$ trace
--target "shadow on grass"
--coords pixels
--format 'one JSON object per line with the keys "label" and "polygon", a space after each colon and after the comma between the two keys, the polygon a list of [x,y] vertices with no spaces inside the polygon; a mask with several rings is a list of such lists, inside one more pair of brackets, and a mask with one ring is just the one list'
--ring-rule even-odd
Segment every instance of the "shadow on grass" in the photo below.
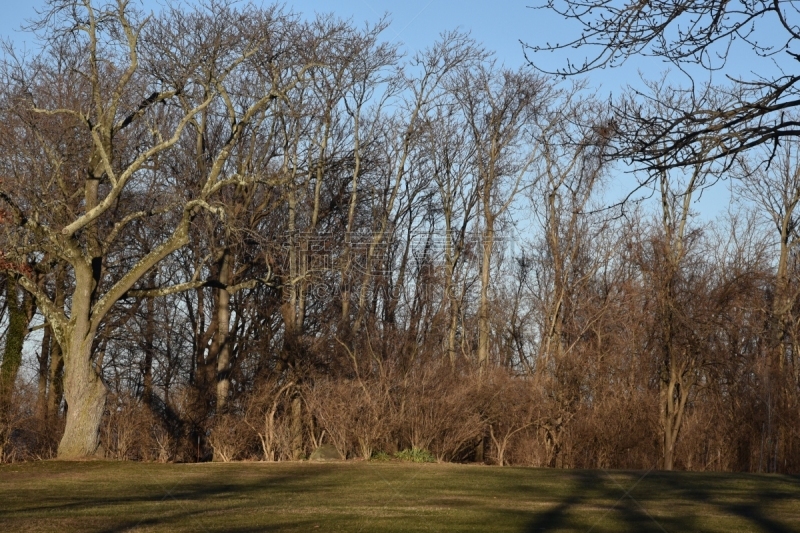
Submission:
{"label": "shadow on grass", "polygon": [[[98,530],[101,533],[111,533],[149,527],[161,527],[181,524],[199,532],[208,531],[244,532],[257,531],[280,531],[283,526],[279,524],[237,527],[206,516],[207,511],[213,513],[215,505],[230,501],[230,497],[235,494],[240,503],[226,506],[228,512],[232,508],[240,513],[249,513],[260,496],[271,492],[258,482],[240,483],[229,483],[216,479],[206,479],[186,484],[180,484],[180,488],[167,489],[161,494],[154,494],[147,496],[129,496],[115,499],[99,498],[94,502],[81,502],[81,507],[116,506],[129,506],[137,509],[137,515],[124,520],[118,520],[107,528]],[[283,488],[292,482],[292,476],[282,476],[270,478],[270,483]],[[165,506],[170,510],[160,509],[156,515],[146,516],[139,510],[143,504],[151,508]]]}
{"label": "shadow on grass", "polygon": [[301,464],[162,465],[119,463],[89,464],[37,464],[0,468],[0,531],[229,531],[236,533],[263,531],[349,531],[370,532],[421,531],[588,532],[706,532],[731,533],[742,531],[777,533],[800,531],[800,479],[796,476],[615,471],[586,471],[444,465],[372,464],[367,463]]}
{"label": "shadow on grass", "polygon": [[[662,532],[717,531],[727,533],[741,530],[769,533],[790,533],[800,531],[800,477],[782,476],[719,474],[581,471],[572,473],[573,487],[548,510],[538,514],[526,524],[523,533],[537,533],[555,531],[579,531],[597,533],[626,531],[635,532]],[[784,516],[771,515],[769,509],[780,503],[793,503],[793,509]]]}
{"label": "shadow on grass", "polygon": [[[792,533],[800,530],[800,524],[796,521],[792,524],[786,523],[780,516],[768,516],[767,509],[776,504],[787,502],[798,504],[798,491],[800,491],[800,478],[793,476],[764,475],[748,477],[729,474],[729,483],[759,481],[755,491],[749,490],[745,496],[742,490],[730,491],[734,494],[726,494],[716,490],[710,490],[708,486],[700,482],[690,483],[671,475],[664,474],[659,477],[672,492],[677,493],[683,498],[704,503],[727,515],[736,517],[751,530],[769,533]],[[686,474],[688,478],[695,477],[691,474]]]}
{"label": "shadow on grass", "polygon": [[33,497],[0,506],[0,524],[24,521],[26,517],[33,517],[38,524],[36,531],[79,530],[106,533],[144,529],[207,531],[223,531],[235,533],[281,531],[290,527],[312,530],[319,521],[308,518],[282,520],[267,516],[263,511],[264,503],[276,504],[288,493],[296,495],[319,490],[334,490],[337,484],[318,478],[328,473],[322,468],[281,473],[271,472],[267,475],[242,476],[235,470],[227,470],[223,467],[213,472],[188,471],[164,479],[156,473],[140,475],[133,482],[120,472],[118,484],[112,479],[93,478],[79,472],[74,483],[70,480],[45,490]]}

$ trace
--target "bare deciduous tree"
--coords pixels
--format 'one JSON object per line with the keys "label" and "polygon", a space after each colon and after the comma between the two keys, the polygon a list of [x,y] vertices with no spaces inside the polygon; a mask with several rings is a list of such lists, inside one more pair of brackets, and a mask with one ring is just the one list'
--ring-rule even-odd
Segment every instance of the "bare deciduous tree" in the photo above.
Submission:
{"label": "bare deciduous tree", "polygon": [[[98,328],[115,304],[129,293],[151,268],[188,243],[191,222],[202,210],[222,215],[224,211],[212,203],[220,190],[252,181],[256,176],[228,164],[232,153],[264,118],[269,103],[284,97],[315,60],[310,56],[283,78],[279,77],[288,43],[302,45],[296,39],[277,37],[292,32],[292,21],[276,10],[234,9],[218,3],[186,14],[175,10],[157,25],[139,17],[126,0],[98,5],[86,2],[53,2],[42,23],[48,46],[35,62],[5,63],[4,119],[16,125],[39,151],[26,156],[46,159],[46,173],[32,175],[21,157],[13,169],[15,180],[29,179],[33,187],[4,183],[1,197],[19,235],[14,252],[21,258],[47,253],[70,265],[75,279],[68,312],[59,308],[30,278],[22,277],[20,283],[34,295],[64,353],[64,391],[68,407],[67,426],[59,448],[59,457],[75,457],[95,454],[106,394],[93,349]],[[140,192],[168,189],[170,160],[178,153],[186,133],[211,109],[228,117],[226,140],[211,153],[185,190],[170,192],[141,211]],[[156,218],[173,230],[147,253],[121,268],[116,265],[121,237],[142,221]],[[160,28],[184,22],[193,29],[178,41]],[[148,296],[192,288],[185,284],[147,292]],[[252,94],[240,93],[244,80],[263,89]],[[53,193],[44,204],[25,193]],[[63,138],[74,135],[71,145],[63,146]],[[73,94],[60,94],[56,91],[75,87]]]}
{"label": "bare deciduous tree", "polygon": [[497,226],[500,218],[506,213],[520,190],[530,186],[537,178],[534,164],[541,154],[541,146],[553,125],[551,105],[558,97],[557,91],[549,81],[525,69],[516,71],[483,64],[476,67],[461,69],[453,81],[453,92],[464,116],[473,150],[472,170],[476,179],[482,218],[482,237],[481,288],[479,307],[477,365],[484,368],[489,362],[490,334],[489,292],[491,283],[491,260],[495,246]]}
{"label": "bare deciduous tree", "polygon": [[[524,45],[530,51],[575,50],[588,53],[583,60],[568,58],[565,66],[554,71],[564,75],[582,74],[601,68],[618,66],[633,56],[650,56],[672,64],[685,73],[696,73],[699,67],[702,77],[712,71],[724,69],[732,54],[741,54],[741,47],[749,48],[756,59],[768,62],[774,59],[780,66],[785,57],[791,65],[798,57],[791,49],[799,40],[796,3],[764,0],[734,4],[726,1],[672,0],[614,2],[573,0],[549,0],[538,5],[578,25],[578,37],[566,39],[563,43]],[[693,82],[688,89],[674,88],[670,90],[682,101],[681,113],[669,116],[643,111],[638,106],[618,108],[617,127],[624,143],[620,155],[651,168],[686,166],[726,158],[762,144],[776,145],[783,137],[796,137],[800,132],[792,115],[785,113],[799,105],[797,94],[800,77],[778,67],[775,74],[758,76],[746,79],[733,74],[726,84],[710,88],[705,84]],[[645,99],[653,94],[637,93],[638,97]]]}

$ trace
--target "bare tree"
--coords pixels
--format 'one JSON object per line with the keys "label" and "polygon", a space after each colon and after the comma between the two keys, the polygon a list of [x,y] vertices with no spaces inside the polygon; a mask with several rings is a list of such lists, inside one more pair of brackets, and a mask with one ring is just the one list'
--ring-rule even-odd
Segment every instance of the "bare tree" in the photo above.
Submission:
{"label": "bare tree", "polygon": [[453,80],[453,92],[464,115],[474,152],[472,164],[478,185],[483,228],[482,237],[481,289],[478,322],[478,345],[477,362],[480,368],[489,364],[490,328],[489,292],[491,283],[491,261],[496,239],[496,225],[509,208],[520,190],[530,186],[536,179],[534,164],[541,153],[541,144],[553,124],[549,108],[558,93],[549,81],[526,69],[515,71],[497,67],[491,63],[461,70]]}
{"label": "bare tree", "polygon": [[474,155],[474,149],[462,115],[456,111],[458,105],[454,102],[446,106],[437,106],[433,116],[428,117],[422,141],[425,152],[430,162],[433,177],[437,190],[437,201],[440,208],[443,226],[439,241],[443,244],[444,266],[443,294],[446,299],[448,318],[446,348],[451,365],[455,366],[458,346],[457,338],[464,302],[463,270],[467,261],[468,248],[474,221],[477,215],[478,193],[477,183],[470,163]]}
{"label": "bare tree", "polygon": [[[131,292],[150,269],[188,243],[190,223],[201,211],[224,214],[212,201],[222,189],[252,181],[256,177],[228,165],[231,154],[259,121],[272,101],[281,98],[302,77],[313,59],[301,64],[285,79],[275,77],[290,42],[291,21],[276,10],[234,9],[217,3],[185,15],[175,10],[160,23],[163,27],[186,16],[195,30],[176,42],[171,32],[147,31],[148,24],[124,0],[99,6],[86,2],[53,2],[40,27],[45,31],[45,54],[33,62],[5,62],[4,119],[17,125],[41,152],[27,152],[28,157],[46,157],[48,174],[30,175],[20,157],[13,177],[37,183],[36,187],[13,186],[6,181],[0,195],[19,236],[14,253],[23,258],[47,253],[69,264],[75,279],[68,313],[61,309],[30,279],[22,276],[20,283],[34,295],[64,353],[64,391],[68,406],[66,429],[59,448],[59,457],[94,455],[98,446],[98,431],[107,391],[98,372],[93,347],[100,324],[117,302]],[[149,209],[141,210],[136,200],[139,191],[169,185],[169,161],[179,151],[184,135],[206,110],[216,109],[228,117],[227,138],[209,158],[189,188],[153,202]],[[142,221],[156,219],[173,230],[147,254],[119,265],[117,247],[124,233]],[[140,292],[148,296],[193,288],[198,282]],[[244,79],[265,88],[256,94],[239,94]],[[24,195],[30,191],[50,193],[45,203]],[[202,85],[203,73],[214,77],[211,85]],[[64,136],[74,138],[73,146],[63,146]],[[72,95],[54,92],[75,87]]]}
{"label": "bare tree", "polygon": [[800,383],[800,374],[798,370],[800,341],[797,337],[797,322],[795,304],[798,293],[795,262],[798,252],[798,231],[800,195],[800,161],[798,157],[798,143],[792,140],[785,140],[775,149],[764,147],[762,150],[772,152],[764,156],[772,159],[770,164],[759,163],[758,158],[742,158],[737,174],[740,179],[737,190],[745,198],[755,203],[774,228],[777,239],[777,256],[775,288],[771,311],[773,322],[771,326],[776,363],[781,371],[786,364],[792,368],[796,380]]}
{"label": "bare tree", "polygon": [[[672,88],[682,102],[681,113],[668,116],[641,112],[643,108],[619,106],[616,126],[624,141],[620,155],[651,168],[689,166],[707,161],[723,159],[762,144],[776,145],[783,137],[795,137],[800,133],[793,115],[786,112],[800,105],[797,95],[800,77],[780,68],[785,57],[791,65],[799,57],[792,50],[799,38],[796,2],[760,0],[742,3],[731,3],[726,1],[672,0],[614,2],[574,0],[550,0],[537,5],[576,23],[578,36],[562,43],[525,45],[528,51],[578,50],[588,52],[584,60],[567,59],[565,67],[554,70],[563,75],[583,74],[596,69],[617,66],[634,56],[650,56],[674,65],[684,73],[707,73],[724,69],[732,54],[741,54],[740,46],[748,47],[758,60],[777,63],[776,73],[745,79],[731,76],[726,84],[710,88],[705,84],[692,82],[688,89]],[[640,98],[649,98],[650,94],[639,93]]]}
{"label": "bare tree", "polygon": [[576,322],[575,317],[580,315],[580,300],[585,298],[584,289],[591,284],[598,269],[605,262],[601,249],[591,249],[590,242],[608,228],[601,209],[596,210],[602,216],[593,216],[595,195],[607,170],[603,154],[612,138],[601,131],[608,119],[603,115],[603,106],[591,98],[581,98],[575,93],[581,87],[575,87],[572,94],[564,100],[554,128],[542,145],[543,156],[539,162],[542,179],[530,192],[532,207],[541,220],[545,251],[542,268],[549,270],[550,287],[544,287],[539,295],[543,300],[544,320],[538,364],[541,372],[547,372],[548,361],[552,356],[557,362],[591,326],[591,319],[582,324]]}

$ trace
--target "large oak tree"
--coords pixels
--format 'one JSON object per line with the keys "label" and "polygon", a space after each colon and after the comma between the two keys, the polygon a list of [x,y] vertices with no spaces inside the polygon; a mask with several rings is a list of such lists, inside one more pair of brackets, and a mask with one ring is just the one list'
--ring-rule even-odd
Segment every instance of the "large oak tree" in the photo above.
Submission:
{"label": "large oak tree", "polygon": [[[20,268],[20,282],[35,298],[64,354],[64,394],[68,408],[65,431],[58,450],[59,457],[93,456],[99,446],[99,428],[107,393],[93,345],[100,327],[121,298],[162,295],[203,285],[206,281],[198,278],[170,287],[142,287],[140,282],[153,267],[189,243],[190,227],[200,213],[211,213],[223,224],[225,211],[217,200],[224,189],[265,181],[263,168],[230,163],[245,142],[257,138],[274,102],[281,100],[309,69],[321,67],[314,56],[322,37],[279,10],[212,1],[189,10],[167,9],[157,20],[143,16],[126,0],[100,3],[89,0],[51,0],[38,25],[43,51],[33,58],[21,58],[9,50],[4,61],[0,114],[9,134],[2,141],[3,178],[0,200],[7,216],[3,226],[7,260],[30,268]],[[31,269],[45,271],[60,263],[69,267],[73,288],[62,308],[25,273]],[[153,243],[140,254],[125,243],[128,236],[146,226]],[[207,144],[202,134],[212,120],[223,142]]]}

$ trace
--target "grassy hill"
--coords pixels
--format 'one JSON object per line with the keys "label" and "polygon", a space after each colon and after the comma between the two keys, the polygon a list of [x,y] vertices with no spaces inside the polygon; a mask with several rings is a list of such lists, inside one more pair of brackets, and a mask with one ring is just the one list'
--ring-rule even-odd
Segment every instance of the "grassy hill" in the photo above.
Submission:
{"label": "grassy hill", "polygon": [[0,466],[0,531],[98,531],[190,531],[195,532],[318,531],[476,531],[533,533],[543,531],[618,532],[787,532],[800,531],[800,477],[771,475],[613,471],[577,471],[442,464],[376,463],[357,462],[323,463],[152,464],[108,462],[44,462]]}

